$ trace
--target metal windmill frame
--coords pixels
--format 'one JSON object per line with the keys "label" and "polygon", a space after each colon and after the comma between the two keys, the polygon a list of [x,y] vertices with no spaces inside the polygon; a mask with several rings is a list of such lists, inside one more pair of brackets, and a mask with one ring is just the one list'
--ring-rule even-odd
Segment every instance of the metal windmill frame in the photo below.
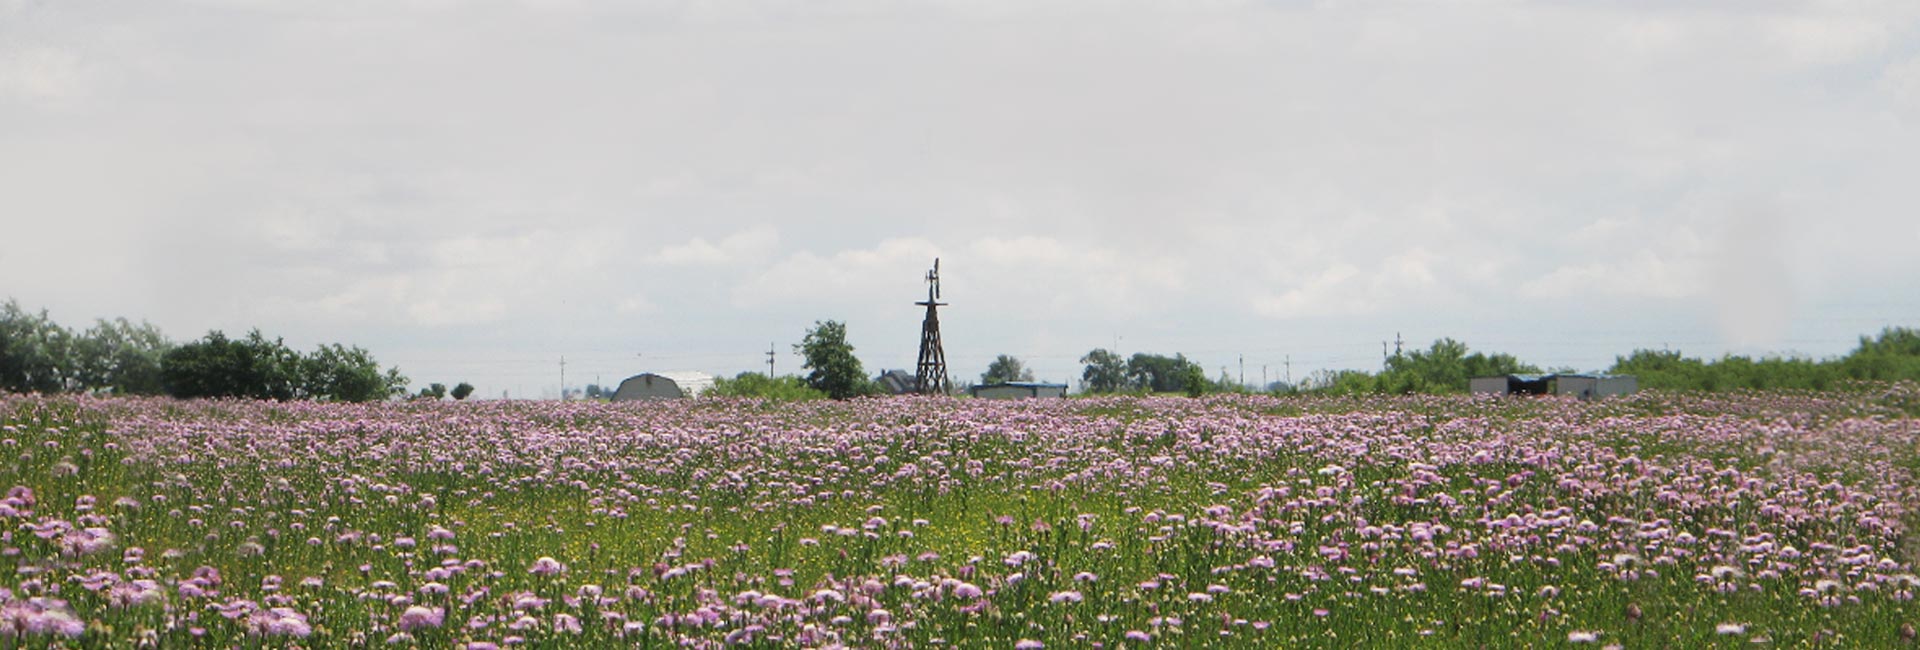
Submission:
{"label": "metal windmill frame", "polygon": [[919,394],[940,395],[950,394],[951,389],[938,321],[937,307],[947,305],[940,301],[939,259],[935,258],[933,268],[925,275],[928,286],[928,297],[926,301],[914,303],[926,307],[920,344],[915,389]]}

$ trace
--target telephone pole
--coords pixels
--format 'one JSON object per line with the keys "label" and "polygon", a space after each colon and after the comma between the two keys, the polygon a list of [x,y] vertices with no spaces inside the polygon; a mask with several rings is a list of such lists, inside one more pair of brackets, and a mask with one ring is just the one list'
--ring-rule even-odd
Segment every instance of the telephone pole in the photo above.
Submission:
{"label": "telephone pole", "polygon": [[1239,368],[1239,383],[1242,389],[1246,389],[1244,354],[1238,356]]}
{"label": "telephone pole", "polygon": [[769,378],[772,379],[775,377],[775,369],[776,349],[774,343],[770,342],[770,346],[768,352],[766,353],[768,366],[769,366]]}
{"label": "telephone pole", "polygon": [[559,360],[560,378],[560,398],[564,403],[567,399],[565,372],[566,361],[563,354]]}

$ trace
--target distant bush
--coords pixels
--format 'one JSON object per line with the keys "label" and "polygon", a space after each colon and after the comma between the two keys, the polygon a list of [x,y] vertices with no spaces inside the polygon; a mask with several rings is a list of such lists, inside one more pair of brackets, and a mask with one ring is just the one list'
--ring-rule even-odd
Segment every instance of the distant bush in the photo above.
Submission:
{"label": "distant bush", "polygon": [[154,325],[120,318],[100,321],[79,334],[51,320],[45,310],[30,312],[11,299],[0,305],[0,391],[41,393],[82,392],[101,394],[168,395],[181,398],[234,397],[281,400],[304,399],[357,402],[377,400],[404,393],[406,379],[395,369],[382,370],[369,352],[359,347],[327,343],[306,356],[287,348],[280,339],[269,340],[257,330],[235,340],[216,330],[203,339],[178,346],[171,342]]}
{"label": "distant bush", "polygon": [[310,355],[302,355],[286,346],[279,338],[269,340],[256,329],[243,338],[233,339],[215,330],[202,339],[173,348],[161,357],[160,376],[168,394],[180,398],[238,397],[279,400],[304,399],[361,402],[385,399],[404,391],[407,381],[395,368],[382,372],[374,358],[362,348],[337,345],[323,345]]}
{"label": "distant bush", "polygon": [[1326,371],[1316,373],[1299,387],[1305,391],[1340,395],[1369,394],[1443,394],[1466,393],[1471,377],[1542,373],[1540,368],[1524,362],[1509,354],[1470,352],[1466,344],[1449,338],[1437,339],[1428,349],[1398,354],[1388,358],[1386,370],[1377,374],[1354,370]]}
{"label": "distant bush", "polygon": [[773,378],[755,372],[743,372],[733,378],[717,378],[713,387],[706,392],[707,396],[761,398],[783,401],[800,401],[826,399],[828,394],[811,387],[799,377],[785,376]]}
{"label": "distant bush", "polygon": [[84,392],[151,395],[161,393],[160,358],[172,345],[152,324],[131,322],[123,318],[97,321],[95,326],[79,334],[51,320],[46,311],[30,312],[11,299],[0,305],[0,390],[19,392]]}
{"label": "distant bush", "polygon": [[1875,382],[1920,381],[1920,329],[1888,328],[1876,337],[1861,337],[1859,347],[1838,359],[1818,360],[1802,357],[1752,357],[1729,355],[1711,361],[1687,357],[1676,351],[1637,350],[1628,356],[1618,357],[1609,373],[1634,375],[1641,387],[1681,391],[1702,391],[1795,389],[1820,390],[1842,388],[1862,380]]}

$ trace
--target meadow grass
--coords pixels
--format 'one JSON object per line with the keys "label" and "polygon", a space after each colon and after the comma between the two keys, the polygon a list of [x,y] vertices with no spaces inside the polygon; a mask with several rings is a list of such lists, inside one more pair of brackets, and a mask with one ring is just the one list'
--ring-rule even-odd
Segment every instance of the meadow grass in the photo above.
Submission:
{"label": "meadow grass", "polygon": [[1871,392],[1684,396],[1656,394],[1599,402],[1470,398],[1123,398],[1012,403],[921,398],[802,404],[730,400],[640,404],[496,402],[351,405],[10,396],[0,399],[0,520],[0,644],[59,647],[892,647],[1562,647],[1906,646],[1914,635],[1913,506],[1920,501],[1920,426]]}

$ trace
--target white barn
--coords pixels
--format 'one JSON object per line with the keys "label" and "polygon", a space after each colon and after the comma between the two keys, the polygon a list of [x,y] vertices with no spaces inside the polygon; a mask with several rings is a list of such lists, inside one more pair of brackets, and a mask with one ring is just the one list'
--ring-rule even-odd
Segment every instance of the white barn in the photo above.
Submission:
{"label": "white barn", "polygon": [[704,373],[688,371],[645,373],[623,380],[610,399],[614,402],[654,399],[672,399],[696,397],[714,386],[714,377]]}

